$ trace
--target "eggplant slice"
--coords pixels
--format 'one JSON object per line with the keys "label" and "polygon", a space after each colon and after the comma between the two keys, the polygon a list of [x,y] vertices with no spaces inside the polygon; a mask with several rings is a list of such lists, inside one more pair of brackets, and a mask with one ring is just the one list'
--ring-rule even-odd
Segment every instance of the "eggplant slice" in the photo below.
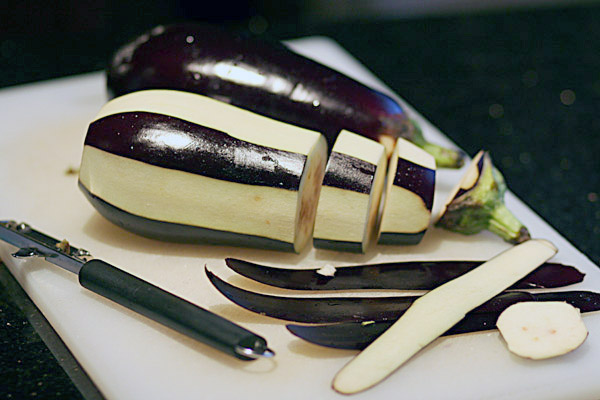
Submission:
{"label": "eggplant slice", "polygon": [[327,164],[315,219],[313,243],[314,247],[328,250],[364,253],[371,242],[371,238],[375,233],[375,228],[380,201],[385,181],[387,160],[384,146],[374,141],[343,129],[336,140]]}
{"label": "eggplant slice", "polygon": [[[226,265],[237,273],[253,280],[269,285],[288,289],[309,290],[373,289],[422,290],[430,290],[473,269],[480,265],[483,261],[446,261],[424,262],[401,262],[331,268],[311,269],[300,270],[279,268],[261,265],[238,259],[225,258]],[[510,289],[556,288],[581,282],[585,275],[574,267],[556,263],[546,263],[515,284]]]}
{"label": "eggplant slice", "polygon": [[391,157],[388,169],[386,193],[383,202],[379,231],[378,244],[389,245],[416,245],[421,241],[430,224],[435,188],[436,164],[433,156],[405,139],[399,137]]}
{"label": "eggplant slice", "polygon": [[327,156],[326,142],[321,134],[264,117],[200,95],[170,90],[148,90],[131,93],[114,99],[104,105],[89,127],[85,140],[79,176],[79,186],[95,208],[111,222],[139,234],[171,241],[197,241],[201,243],[268,248],[299,252],[310,242]]}

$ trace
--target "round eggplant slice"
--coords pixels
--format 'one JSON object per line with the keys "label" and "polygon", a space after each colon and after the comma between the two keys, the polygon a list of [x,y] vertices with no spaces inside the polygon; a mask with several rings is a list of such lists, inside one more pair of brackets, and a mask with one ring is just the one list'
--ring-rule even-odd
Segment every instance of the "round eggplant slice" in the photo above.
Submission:
{"label": "round eggplant slice", "polygon": [[505,340],[510,351],[519,356],[532,359],[547,359],[565,354],[579,347],[589,335],[581,317],[580,310],[567,302],[557,301],[548,302],[525,302],[514,304],[502,312],[497,321],[497,327]]}
{"label": "round eggplant slice", "polygon": [[331,250],[357,252],[364,252],[372,240],[382,191],[384,185],[386,165],[385,148],[379,143],[347,131],[342,131],[335,143],[327,165],[317,209],[317,214],[315,222],[313,245],[318,248]]}
{"label": "round eggplant slice", "polygon": [[382,213],[378,243],[388,245],[411,245],[418,244],[422,239],[430,223],[434,197],[436,168],[435,159],[428,153],[406,140],[400,138],[397,142],[390,161],[390,165],[388,169],[387,184]]}
{"label": "round eggplant slice", "polygon": [[84,147],[79,179],[80,187],[100,213],[116,224],[141,234],[166,240],[202,242],[216,244],[271,248],[299,252],[308,242],[311,235],[327,153],[325,138],[318,133],[270,119],[201,95],[167,90],[149,90],[132,93],[115,99],[106,104],[89,127]]}

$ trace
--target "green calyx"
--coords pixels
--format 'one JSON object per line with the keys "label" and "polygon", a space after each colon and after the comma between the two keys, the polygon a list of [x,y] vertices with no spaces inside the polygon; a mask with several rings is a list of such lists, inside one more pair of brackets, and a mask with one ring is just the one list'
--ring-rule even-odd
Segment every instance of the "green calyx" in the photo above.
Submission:
{"label": "green calyx", "polygon": [[494,233],[511,243],[520,243],[530,238],[528,230],[508,209],[504,203],[504,196],[506,189],[505,181],[502,175],[492,164],[489,154],[485,153],[482,167],[475,185],[455,198],[446,206],[446,210],[436,224],[436,226],[467,235],[474,234],[486,229]]}
{"label": "green calyx", "polygon": [[412,134],[410,140],[415,144],[434,156],[436,162],[436,166],[440,168],[460,168],[464,163],[464,155],[462,151],[445,148],[436,144],[428,142],[424,137],[422,131],[418,125],[414,120],[411,120],[412,130]]}

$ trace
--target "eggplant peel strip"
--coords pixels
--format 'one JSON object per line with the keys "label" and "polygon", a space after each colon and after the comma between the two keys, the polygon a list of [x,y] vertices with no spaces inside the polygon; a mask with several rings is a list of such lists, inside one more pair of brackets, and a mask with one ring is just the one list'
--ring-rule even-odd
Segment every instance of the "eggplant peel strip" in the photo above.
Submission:
{"label": "eggplant peel strip", "polygon": [[[359,297],[289,297],[269,295],[253,292],[237,287],[226,282],[207,269],[206,273],[209,280],[218,291],[234,303],[250,311],[263,315],[284,320],[305,323],[331,323],[351,321],[356,322],[365,322],[377,320],[393,321],[399,318],[412,304],[419,296]],[[473,310],[470,314],[499,313],[511,305],[522,301],[566,301],[585,311],[594,311],[600,309],[600,295],[590,292],[580,292],[576,291],[543,293],[534,294],[526,292],[514,291],[502,293]]]}
{"label": "eggplant peel strip", "polygon": [[[484,261],[438,261],[416,262],[399,262],[352,266],[302,270],[279,268],[261,265],[238,259],[225,258],[226,265],[237,273],[253,280],[269,285],[288,289],[307,290],[377,289],[418,290],[431,290],[481,265]],[[556,263],[545,263],[510,288],[515,289],[556,288],[581,282],[585,275],[574,267]]]}
{"label": "eggplant peel strip", "polygon": [[[291,333],[300,338],[311,343],[331,348],[355,350],[361,350],[366,347],[393,324],[396,320],[379,320],[379,321],[345,322],[331,324],[311,325],[303,325],[289,324],[285,326]],[[584,313],[600,311],[600,293],[585,291],[573,291],[569,292],[540,293],[535,295],[534,301],[563,301],[574,306]],[[501,311],[491,312],[472,312],[467,314],[464,319],[445,332],[443,336],[477,332],[482,332],[496,329],[496,323]]]}

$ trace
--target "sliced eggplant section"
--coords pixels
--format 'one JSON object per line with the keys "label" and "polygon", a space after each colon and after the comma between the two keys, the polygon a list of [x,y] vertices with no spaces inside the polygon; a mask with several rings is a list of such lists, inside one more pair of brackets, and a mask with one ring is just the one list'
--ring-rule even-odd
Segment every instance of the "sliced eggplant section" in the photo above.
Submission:
{"label": "sliced eggplant section", "polygon": [[520,243],[529,239],[530,235],[527,229],[511,212],[504,203],[504,195],[507,189],[505,181],[502,175],[494,166],[488,152],[480,151],[473,159],[465,174],[450,196],[435,226],[467,235],[474,234],[486,229],[496,234],[509,243]]}
{"label": "sliced eggplant section", "polygon": [[208,24],[180,24],[157,27],[140,35],[116,51],[107,70],[107,84],[109,93],[116,96],[145,89],[175,89],[206,95],[281,121],[323,133],[331,147],[343,128],[376,140],[392,139],[404,137],[424,145],[438,157],[440,165],[457,168],[462,165],[463,154],[456,150],[445,149],[425,141],[419,131],[414,129],[401,106],[389,96],[368,87],[330,68],[295,53],[279,43],[236,34]]}
{"label": "sliced eggplant section", "polygon": [[445,284],[423,295],[388,329],[339,371],[333,381],[333,388],[340,393],[351,394],[365,390],[381,382],[409,359],[464,318],[467,313],[512,285],[556,254],[557,250],[550,242],[538,239],[531,239],[500,254],[468,273]]}
{"label": "sliced eggplant section", "polygon": [[588,332],[582,319],[580,310],[566,302],[555,301],[543,303],[525,302],[511,306],[501,313],[497,321],[497,326],[510,351],[519,356],[536,360],[551,358],[565,354],[574,350],[580,346],[588,336]]}
{"label": "sliced eggplant section", "polygon": [[[350,321],[397,320],[420,296],[352,297],[333,296],[323,297],[287,297],[262,294],[243,289],[226,282],[221,279],[207,269],[206,273],[209,280],[218,291],[234,303],[244,308],[259,314],[290,321],[306,323],[329,323]],[[579,305],[588,310],[598,309],[600,305],[600,298],[587,292],[555,292],[544,294],[534,294],[526,292],[511,291],[501,293],[472,310],[471,313],[485,313],[494,312],[498,313],[515,303],[527,301],[567,301]]]}
{"label": "sliced eggplant section", "polygon": [[[304,290],[374,289],[423,290],[430,290],[475,268],[483,263],[483,261],[457,261],[401,262],[339,267],[335,267],[328,265],[318,269],[290,269],[261,265],[242,260],[231,258],[225,258],[226,265],[239,274],[265,284],[282,288]],[[585,275],[574,267],[556,263],[546,262],[524,278],[513,285],[511,289],[553,288],[565,286],[581,282]]]}
{"label": "sliced eggplant section", "polygon": [[335,143],[328,161],[318,204],[315,222],[313,244],[315,248],[363,253],[372,241],[382,192],[384,184],[387,159],[382,145],[374,141],[347,131],[342,131]]}
{"label": "sliced eggplant section", "polygon": [[100,213],[113,222],[137,233],[166,240],[195,241],[206,243],[301,251],[310,240],[327,155],[326,142],[319,133],[282,123],[197,94],[165,90],[149,90],[134,93],[114,99],[104,106],[89,127],[84,146],[79,178],[80,187]]}
{"label": "sliced eggplant section", "polygon": [[[378,321],[344,322],[331,324],[311,325],[303,325],[289,324],[285,327],[294,335],[311,343],[327,347],[342,349],[361,350],[365,348],[392,325],[396,320],[376,320]],[[486,331],[496,329],[500,312],[491,312],[469,312],[461,321],[445,332],[443,336]],[[551,301],[566,301],[566,303],[578,308],[583,313],[595,311],[600,311],[600,294],[593,292],[575,291],[573,292],[547,293],[553,297],[536,297],[534,301],[538,302]]]}
{"label": "sliced eggplant section", "polygon": [[386,245],[411,245],[418,244],[422,239],[430,223],[434,197],[436,165],[434,157],[422,149],[401,137],[397,142],[389,163],[386,189],[383,203],[378,243]]}

